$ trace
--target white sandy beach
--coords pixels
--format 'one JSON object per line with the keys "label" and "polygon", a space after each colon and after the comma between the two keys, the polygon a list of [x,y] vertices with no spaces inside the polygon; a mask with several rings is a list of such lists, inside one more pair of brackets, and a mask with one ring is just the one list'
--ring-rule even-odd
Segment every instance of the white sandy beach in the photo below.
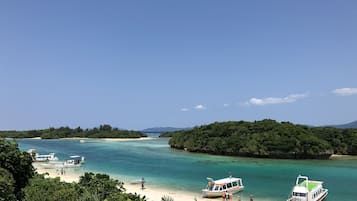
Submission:
{"label": "white sandy beach", "polygon": [[[190,200],[194,201],[195,197],[198,201],[217,200],[222,200],[220,199],[210,199],[202,198],[200,192],[195,193],[170,189],[166,189],[154,187],[149,184],[145,184],[145,188],[141,189],[141,184],[130,184],[124,181],[124,185],[126,192],[131,193],[136,193],[141,195],[145,195],[148,201],[161,201],[161,198],[166,195],[172,197],[176,201],[190,201]],[[39,174],[43,174],[48,173],[48,177],[53,178],[59,177],[61,181],[68,182],[79,182],[79,177],[84,173],[79,170],[72,168],[66,168],[63,176],[60,172],[55,169],[51,168],[47,168],[43,164],[39,163],[33,163],[34,166]]]}

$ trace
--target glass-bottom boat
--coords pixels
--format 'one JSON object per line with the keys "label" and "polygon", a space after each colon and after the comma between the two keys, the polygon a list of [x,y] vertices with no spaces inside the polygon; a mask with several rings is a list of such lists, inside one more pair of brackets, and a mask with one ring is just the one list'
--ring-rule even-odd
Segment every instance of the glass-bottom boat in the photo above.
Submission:
{"label": "glass-bottom boat", "polygon": [[289,201],[321,201],[325,199],[328,193],[328,189],[323,188],[323,182],[321,181],[315,181],[309,180],[307,176],[303,176],[299,175],[296,180],[296,184],[293,188],[292,193],[288,199],[286,200]]}
{"label": "glass-bottom boat", "polygon": [[231,177],[221,179],[219,180],[214,180],[211,178],[207,178],[208,182],[208,184],[206,188],[204,189],[202,189],[202,196],[205,197],[210,198],[217,197],[221,197],[223,193],[227,192],[226,191],[233,194],[243,190],[244,188],[241,178],[236,178],[229,176]]}

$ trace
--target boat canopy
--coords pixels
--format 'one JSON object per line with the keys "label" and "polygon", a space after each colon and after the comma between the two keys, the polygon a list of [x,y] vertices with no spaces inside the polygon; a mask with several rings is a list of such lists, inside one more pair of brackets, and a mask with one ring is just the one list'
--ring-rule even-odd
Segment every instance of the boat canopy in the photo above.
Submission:
{"label": "boat canopy", "polygon": [[77,158],[81,158],[81,156],[77,155],[74,155],[72,156],[69,157],[73,159]]}
{"label": "boat canopy", "polygon": [[226,178],[214,181],[214,182],[217,186],[218,184],[223,185],[227,183],[232,183],[230,182],[241,180],[241,178],[228,177],[230,178]]}

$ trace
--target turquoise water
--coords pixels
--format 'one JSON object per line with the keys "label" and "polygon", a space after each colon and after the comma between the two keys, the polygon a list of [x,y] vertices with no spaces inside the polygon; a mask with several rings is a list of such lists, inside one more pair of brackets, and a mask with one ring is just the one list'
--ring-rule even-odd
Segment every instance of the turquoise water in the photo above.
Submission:
{"label": "turquoise water", "polygon": [[357,182],[357,160],[330,160],[326,161],[312,160],[297,161],[293,160],[254,159],[250,158],[212,156],[204,154],[194,154],[170,149],[166,139],[155,138],[151,140],[116,142],[108,142],[96,140],[90,140],[80,144],[78,140],[44,140],[22,139],[17,141],[23,151],[34,147],[40,153],[55,152],[61,160],[71,155],[82,155],[86,157],[86,163],[83,167],[84,171],[104,172],[110,174],[119,179],[127,181],[143,177],[153,186],[189,191],[198,193],[206,184],[206,177],[211,177],[217,179],[225,177],[230,173],[234,176],[243,178],[245,189],[242,193],[243,201],[250,194],[254,194],[256,201],[270,200],[279,201],[285,201],[295,182],[295,178],[299,174],[307,175],[312,179],[325,181],[325,187],[329,189],[328,201],[355,201],[357,196],[356,186]]}

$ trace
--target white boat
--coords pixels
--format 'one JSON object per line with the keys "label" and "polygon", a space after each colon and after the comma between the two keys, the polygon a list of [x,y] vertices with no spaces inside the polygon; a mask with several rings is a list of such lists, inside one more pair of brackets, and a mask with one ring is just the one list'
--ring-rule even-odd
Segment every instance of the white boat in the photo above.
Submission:
{"label": "white boat", "polygon": [[50,153],[46,155],[41,155],[36,153],[35,156],[34,161],[37,162],[47,162],[54,161],[58,161],[58,159],[55,155],[55,153]]}
{"label": "white boat", "polygon": [[205,197],[210,198],[217,197],[221,197],[223,193],[227,192],[226,191],[233,194],[243,190],[244,188],[244,186],[241,178],[237,178],[230,176],[231,177],[221,179],[219,180],[214,180],[211,178],[207,178],[208,182],[208,184],[206,188],[204,189],[202,189],[202,196]]}
{"label": "white boat", "polygon": [[55,153],[51,153],[43,155],[37,153],[36,150],[37,149],[30,149],[27,151],[32,157],[34,162],[43,162],[58,161],[58,159],[55,155]]}
{"label": "white boat", "polygon": [[70,158],[64,161],[63,166],[64,167],[80,167],[84,162],[84,158],[85,157],[76,155],[74,156],[70,156]]}
{"label": "white boat", "polygon": [[296,180],[296,184],[293,188],[292,193],[288,199],[286,200],[289,201],[320,201],[324,200],[328,193],[328,189],[323,188],[323,182],[321,181],[315,181],[309,180],[307,176],[303,176],[299,175]]}

